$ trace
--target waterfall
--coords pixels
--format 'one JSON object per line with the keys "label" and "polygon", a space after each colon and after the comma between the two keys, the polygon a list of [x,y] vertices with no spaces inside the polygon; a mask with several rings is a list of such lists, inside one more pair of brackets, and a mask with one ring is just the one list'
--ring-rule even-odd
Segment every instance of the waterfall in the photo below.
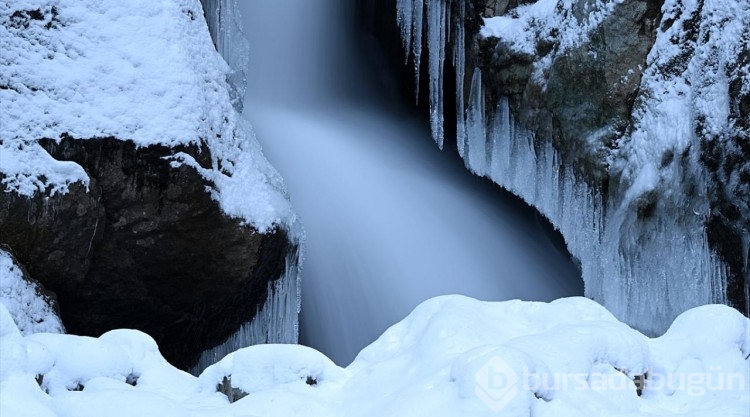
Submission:
{"label": "waterfall", "polygon": [[[268,158],[284,177],[295,209],[306,225],[305,273],[299,341],[323,352],[340,365],[347,365],[361,349],[375,340],[388,327],[404,317],[422,301],[438,295],[457,293],[488,300],[526,299],[547,300],[583,293],[581,277],[574,264],[550,242],[535,213],[511,196],[465,172],[460,162],[438,151],[431,143],[430,130],[439,134],[442,122],[425,126],[403,106],[379,95],[370,71],[360,55],[364,46],[356,41],[346,22],[352,22],[353,2],[346,0],[262,0],[239,3],[249,41],[251,61],[246,72],[248,84],[243,113],[250,120]],[[430,63],[430,74],[441,73],[445,55]],[[422,1],[417,1],[405,15],[421,16]],[[447,42],[447,36],[436,32],[426,37],[437,42]],[[421,45],[421,31],[414,31],[413,46]],[[443,111],[438,105],[430,110],[436,114]]]}

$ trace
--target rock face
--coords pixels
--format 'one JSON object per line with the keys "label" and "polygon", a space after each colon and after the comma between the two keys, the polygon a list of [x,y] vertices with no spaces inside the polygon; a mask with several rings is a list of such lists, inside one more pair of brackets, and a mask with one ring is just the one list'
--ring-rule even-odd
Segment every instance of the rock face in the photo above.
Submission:
{"label": "rock face", "polygon": [[[646,57],[655,40],[655,24],[658,20],[662,1],[656,0],[625,1],[616,5],[612,13],[590,33],[588,42],[562,52],[554,37],[540,37],[537,41],[535,54],[529,55],[514,51],[496,37],[484,38],[477,43],[474,53],[479,59],[477,64],[483,71],[483,80],[491,86],[489,100],[496,103],[498,96],[509,96],[511,109],[525,127],[537,132],[540,137],[550,137],[563,156],[579,169],[593,184],[604,184],[607,180],[607,153],[627,127],[641,81],[641,68],[646,67]],[[574,18],[580,22],[586,19],[589,2],[581,1],[573,9]],[[545,59],[551,60],[551,65],[533,78],[535,63]],[[601,136],[591,141],[591,135]]]}
{"label": "rock face", "polygon": [[[699,304],[727,303],[750,315],[750,118],[748,114],[750,71],[748,44],[750,37],[750,3],[705,0],[689,3],[672,0],[574,1],[566,2],[487,0],[395,0],[396,16],[405,48],[423,74],[420,88],[429,87],[429,112],[434,126],[443,122],[441,97],[457,96],[455,127],[456,147],[469,169],[502,185],[532,204],[561,230],[572,254],[580,261],[587,296],[599,301],[624,321],[648,333],[662,333],[677,314]],[[455,84],[443,81],[442,59],[448,74],[455,73]],[[433,135],[441,147],[442,137]]]}
{"label": "rock face", "polygon": [[209,151],[192,146],[177,149],[155,146],[136,149],[133,143],[109,138],[82,141],[66,138],[60,141],[42,141],[44,147],[55,159],[77,162],[90,176],[89,192],[76,183],[67,194],[53,196],[39,195],[29,200],[6,192],[0,193],[0,237],[35,277],[58,296],[62,309],[62,319],[70,333],[96,336],[114,328],[134,328],[147,332],[159,343],[166,358],[179,367],[190,367],[201,352],[222,342],[243,323],[253,318],[254,307],[265,300],[267,284],[281,275],[289,243],[284,232],[278,230],[263,235],[224,214],[205,189],[210,185],[193,168],[182,166],[175,168],[164,158],[178,151],[187,152],[202,164],[211,164]]}
{"label": "rock face", "polygon": [[[475,36],[472,51],[474,65],[482,69],[483,80],[488,86],[487,102],[495,103],[500,96],[508,96],[511,110],[523,127],[534,132],[537,138],[550,138],[565,162],[575,168],[580,178],[593,187],[614,194],[633,184],[634,179],[623,179],[624,170],[612,161],[624,155],[622,143],[638,129],[644,112],[637,108],[650,105],[649,97],[661,93],[642,81],[644,74],[657,75],[664,84],[685,79],[688,86],[700,77],[690,72],[689,65],[718,77],[729,77],[728,90],[713,92],[727,95],[730,102],[728,116],[719,128],[705,128],[708,110],[697,105],[691,121],[693,137],[682,139],[694,142],[677,155],[672,147],[659,154],[661,169],[675,163],[688,173],[678,185],[689,198],[691,193],[708,194],[710,212],[704,224],[709,244],[727,266],[727,296],[729,303],[748,314],[745,288],[750,282],[748,264],[750,232],[750,129],[747,102],[750,96],[748,48],[748,30],[746,24],[738,56],[726,63],[709,38],[716,35],[705,26],[713,24],[720,28],[732,26],[726,19],[720,25],[711,21],[711,9],[717,7],[699,2],[694,10],[659,0],[628,0],[615,3],[602,21],[588,28],[586,40],[572,47],[561,48],[562,41],[556,39],[555,28],[547,32],[541,27],[536,34],[536,50],[530,55],[509,47],[501,38]],[[635,204],[638,215],[645,222],[664,198],[658,190],[649,190],[640,196]],[[599,12],[592,1],[577,1],[569,12],[579,24],[593,19],[587,14]],[[486,1],[474,1],[475,11],[483,10],[484,17],[511,15],[515,12],[512,6],[504,8]],[[669,35],[677,50],[661,63],[658,57],[667,55],[656,42],[657,34]],[[709,92],[703,87],[687,88],[698,102]],[[713,48],[712,58],[701,58],[701,52]],[[703,175],[709,176],[705,192],[688,190],[704,188]],[[705,78],[700,83],[722,82]]]}

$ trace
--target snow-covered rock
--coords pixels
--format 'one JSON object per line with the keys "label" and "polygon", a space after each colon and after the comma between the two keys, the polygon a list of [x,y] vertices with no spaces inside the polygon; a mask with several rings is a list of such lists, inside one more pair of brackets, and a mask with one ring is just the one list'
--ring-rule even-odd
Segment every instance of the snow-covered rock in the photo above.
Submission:
{"label": "snow-covered rock", "polygon": [[[214,48],[199,0],[145,1],[24,0],[0,3],[0,238],[44,286],[58,295],[66,327],[77,334],[98,335],[113,328],[128,327],[146,331],[162,344],[166,357],[183,367],[193,365],[201,352],[222,343],[254,316],[276,287],[275,280],[291,272],[289,289],[296,299],[296,268],[285,264],[298,261],[299,230],[280,176],[264,157],[249,124],[233,109],[227,77],[233,72]],[[296,341],[296,300],[291,304],[288,334]]]}

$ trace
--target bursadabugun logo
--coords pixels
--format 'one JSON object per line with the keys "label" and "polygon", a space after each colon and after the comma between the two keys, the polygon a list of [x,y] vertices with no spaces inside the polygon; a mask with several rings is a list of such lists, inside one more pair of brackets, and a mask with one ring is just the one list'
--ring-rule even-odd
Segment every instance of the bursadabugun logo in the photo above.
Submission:
{"label": "bursadabugun logo", "polygon": [[604,364],[592,367],[588,372],[566,373],[536,372],[525,366],[517,371],[499,356],[493,356],[475,374],[475,394],[492,412],[499,412],[509,405],[514,398],[521,394],[521,390],[533,393],[538,398],[545,398],[555,391],[620,391],[633,390],[639,395],[647,392],[649,396],[658,395],[672,396],[677,394],[692,397],[702,396],[711,391],[731,391],[744,392],[747,388],[747,374],[740,372],[726,372],[719,366],[711,366],[704,372],[682,373],[660,373],[648,368],[636,373]]}
{"label": "bursadabugun logo", "polygon": [[478,370],[475,376],[476,385],[475,390],[476,395],[494,412],[498,412],[505,408],[519,392],[519,384],[520,380],[518,374],[504,361],[499,356],[494,356]]}

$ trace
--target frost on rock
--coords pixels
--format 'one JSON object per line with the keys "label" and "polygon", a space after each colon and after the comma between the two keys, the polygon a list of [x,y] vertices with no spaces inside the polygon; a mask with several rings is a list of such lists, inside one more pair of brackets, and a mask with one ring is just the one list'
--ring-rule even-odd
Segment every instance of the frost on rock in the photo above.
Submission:
{"label": "frost on rock", "polygon": [[38,283],[32,281],[25,276],[24,272],[9,253],[0,247],[0,303],[7,308],[20,331],[24,335],[41,332],[50,333],[64,333],[64,327],[48,296],[44,294]]}
{"label": "frost on rock", "polygon": [[[750,5],[744,0],[739,2],[667,0],[662,7],[663,21],[653,21],[647,6],[619,1],[594,2],[543,0],[506,10],[501,1],[495,4],[494,17],[485,18],[476,39],[467,39],[468,13],[477,13],[475,3],[428,0],[425,9],[430,63],[441,63],[446,53],[445,33],[449,35],[456,75],[457,149],[471,171],[491,179],[531,203],[561,231],[571,252],[581,263],[586,295],[600,302],[624,322],[650,333],[662,333],[678,314],[693,307],[709,303],[729,303],[727,285],[732,276],[750,276],[747,266],[750,223],[750,164],[742,153],[750,141],[748,114],[750,35]],[[544,94],[553,87],[550,72],[567,70],[565,66],[554,67],[556,56],[565,59],[572,53],[583,54],[597,70],[612,77],[622,70],[626,75],[608,90],[625,97],[628,87],[637,92],[629,122],[617,114],[596,130],[565,143],[551,136],[551,129],[530,129],[525,125],[543,120],[532,104],[520,120],[508,98],[498,94],[502,89],[494,67],[487,68],[487,57],[477,58],[477,42],[493,37],[499,46],[493,53],[528,59],[528,83],[538,85],[539,91],[520,88],[516,101],[522,94]],[[740,213],[739,225],[729,226],[738,239],[739,263],[727,264],[719,246],[711,245],[711,224],[725,222],[727,213]],[[654,30],[653,38],[641,34],[637,46],[608,45],[600,52],[591,36],[614,36],[633,15],[643,20],[644,30]],[[398,21],[407,51],[419,60],[414,33],[423,31],[410,1],[398,1]],[[636,78],[633,69],[597,69],[598,54],[610,53],[604,65],[619,66],[617,52],[646,57],[645,66],[634,67],[643,74]],[[442,146],[442,114],[431,112],[434,139]],[[442,65],[430,70],[430,88],[442,89]],[[605,186],[592,180],[587,163],[602,167]],[[442,93],[430,91],[431,109],[442,109]],[[515,71],[527,71],[522,61],[515,66]],[[750,294],[750,280],[745,283],[744,293]],[[654,46],[643,50],[649,38]]]}

